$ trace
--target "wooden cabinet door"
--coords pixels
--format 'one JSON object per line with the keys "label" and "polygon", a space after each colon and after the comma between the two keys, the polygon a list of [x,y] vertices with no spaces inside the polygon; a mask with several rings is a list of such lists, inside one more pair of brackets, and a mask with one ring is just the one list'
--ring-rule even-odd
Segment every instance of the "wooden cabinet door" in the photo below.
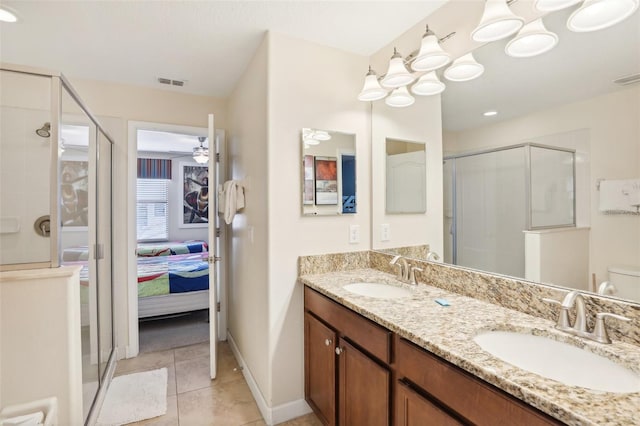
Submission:
{"label": "wooden cabinet door", "polygon": [[343,339],[339,339],[338,347],[335,351],[338,355],[339,385],[339,424],[343,426],[389,426],[390,374],[388,370],[377,363]]}
{"label": "wooden cabinet door", "polygon": [[319,419],[326,425],[336,426],[336,355],[335,351],[336,343],[336,333],[330,328],[326,326],[312,315],[305,313],[305,395],[307,402],[311,405]]}
{"label": "wooden cabinet door", "polygon": [[419,394],[402,381],[397,381],[396,388],[395,423],[396,426],[458,426],[463,424],[433,403]]}

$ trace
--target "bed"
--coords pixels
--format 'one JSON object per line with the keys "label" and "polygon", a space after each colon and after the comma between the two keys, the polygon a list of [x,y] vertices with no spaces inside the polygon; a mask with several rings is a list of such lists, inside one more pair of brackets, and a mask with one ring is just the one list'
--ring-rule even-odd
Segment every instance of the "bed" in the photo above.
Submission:
{"label": "bed", "polygon": [[[203,241],[186,241],[180,242],[146,243],[138,245],[137,250],[138,318],[144,318],[181,313],[209,308],[209,287],[208,244]],[[81,288],[81,306],[88,308],[89,290],[88,251],[87,247],[74,247],[63,250],[63,264],[67,265],[78,264],[83,267],[80,274]]]}

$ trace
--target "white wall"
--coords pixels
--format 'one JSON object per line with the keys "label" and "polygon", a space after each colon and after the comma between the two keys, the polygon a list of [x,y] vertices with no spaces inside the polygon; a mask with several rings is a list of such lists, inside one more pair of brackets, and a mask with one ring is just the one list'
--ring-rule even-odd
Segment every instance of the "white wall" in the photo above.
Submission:
{"label": "white wall", "polygon": [[596,179],[628,179],[640,177],[640,93],[640,87],[633,86],[606,95],[533,113],[527,116],[501,122],[493,125],[457,133],[451,138],[445,138],[445,150],[449,152],[460,152],[482,148],[500,146],[529,141],[558,141],[558,135],[583,135],[588,130],[590,177],[587,193],[577,200],[581,204],[587,196],[590,200],[585,220],[578,219],[578,224],[591,227],[590,237],[589,276],[595,272],[597,282],[607,280],[607,265],[623,264],[638,265],[640,261],[640,221],[637,216],[625,215],[604,215],[598,211],[599,194],[596,188]]}
{"label": "white wall", "polygon": [[228,252],[231,263],[229,271],[229,331],[264,399],[270,400],[268,343],[269,339],[268,316],[268,265],[270,253],[268,249],[268,185],[267,176],[268,142],[268,95],[267,78],[269,47],[266,38],[260,46],[248,67],[229,98],[229,131],[227,167],[231,170],[230,177],[243,183],[245,187],[246,207],[241,213],[236,215],[230,228],[230,246]]}
{"label": "white wall", "polygon": [[[356,99],[368,62],[367,58],[273,33],[270,36],[269,89],[269,149],[268,153],[269,207],[269,272],[269,320],[271,380],[272,391],[271,402],[272,407],[303,398],[303,288],[296,283],[298,255],[365,250],[370,247],[368,227],[370,222],[370,139],[368,105]],[[303,217],[300,212],[301,165],[300,133],[303,126],[356,134],[356,179],[357,213],[339,216]],[[349,244],[349,225],[358,225],[360,229],[360,243]]]}
{"label": "white wall", "polygon": [[79,267],[60,267],[62,268],[18,271],[0,273],[0,380],[0,408],[53,396],[58,398],[58,425],[82,425],[82,375],[80,323]]}

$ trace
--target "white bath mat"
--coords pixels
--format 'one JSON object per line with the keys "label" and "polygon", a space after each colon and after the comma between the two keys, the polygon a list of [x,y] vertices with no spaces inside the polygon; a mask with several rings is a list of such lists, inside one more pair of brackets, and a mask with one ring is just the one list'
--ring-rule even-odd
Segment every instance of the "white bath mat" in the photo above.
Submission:
{"label": "white bath mat", "polygon": [[167,408],[167,367],[155,370],[114,377],[108,389],[96,426],[114,426],[148,419],[166,414]]}

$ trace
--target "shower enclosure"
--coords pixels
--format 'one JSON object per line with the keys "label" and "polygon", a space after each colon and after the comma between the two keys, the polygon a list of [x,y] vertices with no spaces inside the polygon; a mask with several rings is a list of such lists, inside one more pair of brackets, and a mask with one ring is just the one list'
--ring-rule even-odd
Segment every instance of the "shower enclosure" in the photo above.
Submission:
{"label": "shower enclosure", "polygon": [[80,324],[84,421],[98,414],[93,409],[103,395],[115,365],[112,292],[112,152],[113,141],[62,74],[27,67],[2,64],[0,71],[0,167],[0,270],[51,268],[67,265],[80,267]]}
{"label": "shower enclosure", "polygon": [[575,226],[575,151],[554,147],[528,143],[489,150],[453,155],[444,158],[444,230],[445,262],[521,278],[525,277],[525,236],[524,231],[549,228]]}

